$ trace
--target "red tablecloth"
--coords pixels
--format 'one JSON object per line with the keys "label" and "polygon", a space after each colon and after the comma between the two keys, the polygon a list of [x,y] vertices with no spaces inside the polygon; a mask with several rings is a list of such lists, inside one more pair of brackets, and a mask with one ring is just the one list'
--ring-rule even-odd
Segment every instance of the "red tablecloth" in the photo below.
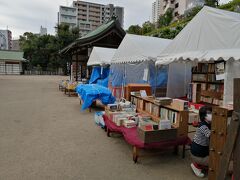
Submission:
{"label": "red tablecloth", "polygon": [[183,137],[179,137],[173,140],[162,141],[154,143],[144,143],[139,137],[137,133],[137,127],[131,128],[126,128],[122,126],[116,126],[116,124],[110,120],[108,116],[107,115],[103,115],[103,116],[105,123],[106,126],[110,132],[113,132],[122,133],[125,140],[130,144],[137,147],[138,148],[143,148],[147,149],[154,148],[165,148],[171,146],[185,145],[190,143],[190,139],[187,136]]}

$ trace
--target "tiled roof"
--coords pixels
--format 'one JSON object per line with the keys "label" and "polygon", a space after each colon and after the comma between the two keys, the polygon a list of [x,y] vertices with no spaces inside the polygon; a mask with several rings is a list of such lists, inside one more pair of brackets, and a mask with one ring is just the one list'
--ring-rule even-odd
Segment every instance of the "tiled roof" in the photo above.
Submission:
{"label": "tiled roof", "polygon": [[21,61],[25,61],[27,60],[23,58],[23,52],[19,51],[14,51],[4,50],[0,50],[0,60],[14,60]]}

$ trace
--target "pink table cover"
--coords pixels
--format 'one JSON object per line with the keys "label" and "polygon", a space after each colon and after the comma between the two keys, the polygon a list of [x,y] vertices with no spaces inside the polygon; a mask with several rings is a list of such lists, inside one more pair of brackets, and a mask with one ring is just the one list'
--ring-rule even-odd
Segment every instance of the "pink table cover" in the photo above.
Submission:
{"label": "pink table cover", "polygon": [[138,148],[150,149],[153,148],[166,148],[172,146],[185,145],[190,143],[191,142],[189,138],[187,136],[181,137],[179,137],[173,140],[163,140],[159,142],[153,143],[144,143],[139,137],[137,131],[137,127],[132,128],[128,128],[121,126],[116,126],[116,124],[110,120],[108,116],[107,115],[103,115],[106,127],[108,128],[110,132],[113,132],[122,133],[125,140],[130,144],[137,147]]}

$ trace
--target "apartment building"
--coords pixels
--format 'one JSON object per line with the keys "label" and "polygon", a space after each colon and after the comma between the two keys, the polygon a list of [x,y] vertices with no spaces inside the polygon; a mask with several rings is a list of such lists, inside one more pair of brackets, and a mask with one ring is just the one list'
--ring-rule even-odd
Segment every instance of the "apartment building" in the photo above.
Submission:
{"label": "apartment building", "polygon": [[152,5],[152,22],[155,23],[156,23],[159,17],[160,16],[166,13],[166,11],[170,8],[174,9],[173,10],[173,15],[174,19],[178,19],[178,17],[184,15],[184,13],[188,10],[193,8],[197,6],[203,6],[205,2],[205,0],[156,0]]}
{"label": "apartment building", "polygon": [[74,7],[63,6],[59,6],[58,19],[58,24],[62,24],[61,23],[67,24],[72,28],[77,26],[77,9]]}
{"label": "apartment building", "polygon": [[103,11],[103,22],[106,22],[110,20],[113,16],[118,18],[119,24],[120,22],[121,27],[123,27],[124,21],[124,9],[123,7],[115,6],[112,4],[107,4],[109,5],[105,5]]}
{"label": "apartment building", "polygon": [[112,4],[105,5],[103,4],[94,3],[83,1],[73,1],[72,7],[60,6],[59,13],[59,18],[58,22],[59,24],[64,22],[68,24],[72,27],[79,27],[79,28],[81,35],[85,35],[89,32],[95,29],[99,26],[105,22],[109,21],[113,16],[117,17],[122,27],[123,27],[124,21],[124,9],[123,7],[115,6]]}
{"label": "apartment building", "polygon": [[102,24],[108,21],[114,16],[118,17],[118,19],[122,27],[123,27],[124,21],[124,9],[123,7],[115,6],[112,4],[105,5],[101,4],[88,2],[84,1],[73,1],[73,5],[77,10],[77,16],[78,26],[82,35],[84,35],[91,31],[95,29]]}
{"label": "apartment building", "polygon": [[7,39],[4,34],[3,35],[0,31],[0,49],[7,49]]}
{"label": "apartment building", "polygon": [[11,50],[12,48],[12,32],[9,30],[0,30],[0,49],[5,50]]}
{"label": "apartment building", "polygon": [[12,40],[12,50],[16,51],[20,51],[20,44],[19,39],[14,39],[16,40]]}
{"label": "apartment building", "polygon": [[164,14],[163,7],[164,5],[163,0],[155,0],[157,1],[153,2],[152,7],[152,22],[155,23],[158,21],[159,16],[163,15]]}
{"label": "apartment building", "polygon": [[40,26],[40,36],[47,35],[47,28],[46,28],[42,26]]}

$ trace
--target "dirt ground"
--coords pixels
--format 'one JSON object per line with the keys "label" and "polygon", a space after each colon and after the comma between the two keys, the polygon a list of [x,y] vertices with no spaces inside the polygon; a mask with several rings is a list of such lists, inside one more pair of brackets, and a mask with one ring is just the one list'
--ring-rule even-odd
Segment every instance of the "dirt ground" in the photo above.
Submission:
{"label": "dirt ground", "polygon": [[187,152],[185,159],[182,159],[180,153],[178,156],[173,154],[171,150],[156,156],[149,156],[140,158],[139,163],[134,164],[132,160],[132,147],[125,142],[122,137],[115,136],[109,138],[103,130],[95,125],[94,120],[94,113],[85,112],[81,112],[78,97],[68,97],[58,90],[58,81],[67,77],[55,76],[0,76],[0,180],[103,180],[131,180],[135,179],[140,180],[192,180],[199,179],[194,176],[190,168],[189,152]]}

